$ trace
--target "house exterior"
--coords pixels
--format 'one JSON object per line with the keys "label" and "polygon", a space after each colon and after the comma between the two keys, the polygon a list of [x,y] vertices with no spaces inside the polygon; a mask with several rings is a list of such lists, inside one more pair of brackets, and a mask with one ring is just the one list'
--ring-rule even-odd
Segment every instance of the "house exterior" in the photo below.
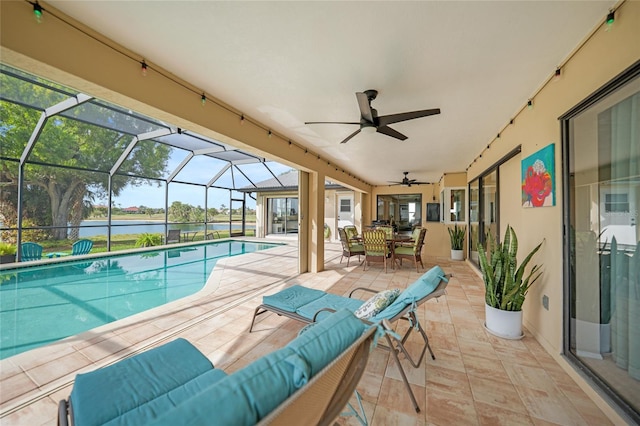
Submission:
{"label": "house exterior", "polygon": [[[242,188],[239,192],[255,193],[256,203],[256,236],[263,237],[270,235],[278,235],[297,234],[299,230],[299,204],[298,191],[299,171],[292,170],[276,177],[255,183],[255,186]],[[347,225],[356,225],[360,230],[362,225],[361,210],[361,198],[357,193],[342,186],[326,180],[325,185],[325,206],[324,239],[330,241],[335,241],[339,240],[337,228]]]}

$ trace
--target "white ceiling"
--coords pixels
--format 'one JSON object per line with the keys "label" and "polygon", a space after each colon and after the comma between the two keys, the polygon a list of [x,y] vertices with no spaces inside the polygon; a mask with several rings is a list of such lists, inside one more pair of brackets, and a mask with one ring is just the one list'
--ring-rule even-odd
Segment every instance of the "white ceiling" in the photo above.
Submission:
{"label": "white ceiling", "polygon": [[[319,154],[374,185],[402,179],[402,171],[410,171],[409,177],[424,181],[437,181],[443,173],[463,171],[584,38],[599,24],[615,1],[562,1],[284,2],[150,1],[49,1],[53,6],[180,77],[261,122],[278,133]],[[380,93],[372,105],[380,115],[440,107],[442,114],[390,125],[409,138],[404,142],[379,134],[361,133],[345,144],[338,143],[358,127],[346,125],[304,125],[305,121],[360,121],[355,92],[376,88]]]}

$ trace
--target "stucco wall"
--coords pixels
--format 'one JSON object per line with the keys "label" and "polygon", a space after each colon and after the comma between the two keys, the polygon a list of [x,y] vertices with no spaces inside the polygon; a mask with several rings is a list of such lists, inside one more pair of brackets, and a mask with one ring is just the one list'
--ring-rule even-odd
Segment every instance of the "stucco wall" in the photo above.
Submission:
{"label": "stucco wall", "polygon": [[[505,117],[505,126],[500,138],[493,141],[490,149],[486,150],[468,170],[468,181],[472,180],[518,145],[522,146],[521,153],[500,168],[500,231],[502,235],[508,223],[515,229],[519,238],[521,258],[539,242],[544,239],[544,246],[534,260],[544,265],[543,278],[531,290],[524,306],[524,324],[553,355],[562,352],[563,270],[562,249],[563,245],[562,214],[563,193],[561,143],[561,130],[558,118],[634,63],[640,59],[640,1],[626,1],[616,13],[616,20],[612,28],[606,32],[604,23],[581,48],[577,49],[571,58],[563,65],[561,79],[546,84],[533,99],[534,108],[524,108],[515,118],[513,124],[508,125],[510,117]],[[556,203],[555,207],[525,208],[521,207],[521,160],[551,143],[555,143]],[[549,310],[544,309],[541,302],[543,294],[549,296]],[[528,99],[523,99],[524,106]]]}

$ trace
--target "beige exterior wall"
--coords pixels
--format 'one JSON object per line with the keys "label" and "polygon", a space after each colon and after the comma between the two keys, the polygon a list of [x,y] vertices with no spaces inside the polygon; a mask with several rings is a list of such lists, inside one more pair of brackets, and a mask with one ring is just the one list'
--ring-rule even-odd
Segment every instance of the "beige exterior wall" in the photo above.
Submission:
{"label": "beige exterior wall", "polygon": [[[448,233],[445,224],[441,222],[426,222],[426,203],[431,202],[440,203],[440,183],[433,183],[435,184],[415,185],[409,188],[401,185],[391,186],[384,186],[374,187],[369,201],[370,211],[370,215],[366,221],[364,221],[364,225],[370,225],[372,220],[375,220],[377,213],[377,196],[387,194],[421,194],[422,198],[422,221],[421,225],[427,229],[427,233],[425,239],[425,243],[422,254],[426,256],[450,257],[450,246]],[[467,186],[463,177],[461,186]]]}
{"label": "beige exterior wall", "polygon": [[[616,21],[610,30],[603,24],[581,48],[562,67],[561,79],[547,83],[533,99],[534,105],[532,109],[525,108],[516,116],[513,125],[508,125],[510,117],[505,117],[506,129],[496,129],[496,133],[501,131],[501,137],[491,142],[491,148],[482,152],[482,156],[468,169],[468,181],[473,179],[518,145],[522,145],[522,152],[500,168],[500,234],[509,223],[518,233],[521,255],[525,254],[543,239],[543,247],[534,260],[544,265],[543,277],[530,291],[523,309],[525,325],[547,349],[570,373],[574,370],[558,355],[562,352],[563,278],[563,226],[562,213],[563,193],[561,143],[561,133],[558,118],[634,63],[640,59],[640,1],[626,1],[616,13]],[[556,206],[526,209],[521,206],[520,165],[521,160],[551,143],[555,143]],[[549,296],[549,310],[543,309],[541,300],[543,295]],[[578,378],[578,382],[594,397],[595,392],[590,389],[584,380]],[[615,416],[611,409],[602,404],[614,418]],[[524,106],[528,99],[523,99]]]}

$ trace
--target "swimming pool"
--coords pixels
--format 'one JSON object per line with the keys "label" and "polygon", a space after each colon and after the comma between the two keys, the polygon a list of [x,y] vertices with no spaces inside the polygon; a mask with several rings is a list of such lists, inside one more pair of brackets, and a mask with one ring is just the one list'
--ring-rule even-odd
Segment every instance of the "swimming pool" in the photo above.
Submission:
{"label": "swimming pool", "polygon": [[211,243],[116,255],[39,266],[25,267],[0,271],[0,359],[8,357],[91,329],[182,298],[195,293],[203,288],[218,259],[275,247],[279,244],[270,244],[239,241],[223,241]]}

